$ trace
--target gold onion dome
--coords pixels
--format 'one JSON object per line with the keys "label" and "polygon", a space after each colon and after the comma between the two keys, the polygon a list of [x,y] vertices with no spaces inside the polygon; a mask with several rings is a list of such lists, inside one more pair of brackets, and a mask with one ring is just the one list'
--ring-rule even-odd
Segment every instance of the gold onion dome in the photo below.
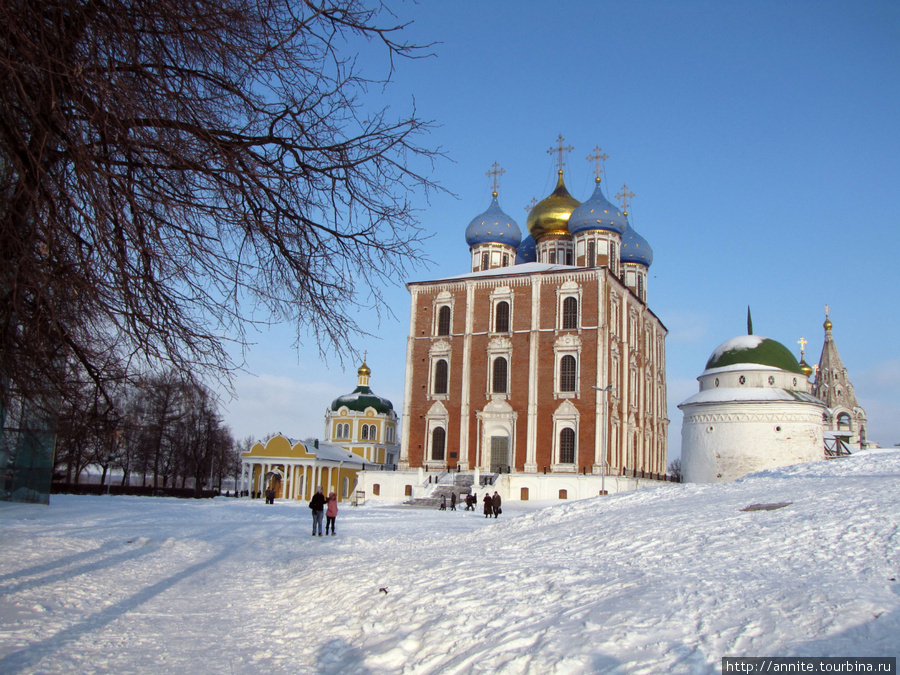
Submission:
{"label": "gold onion dome", "polygon": [[570,195],[565,186],[563,178],[563,172],[561,168],[558,172],[558,182],[554,191],[547,197],[538,203],[530,212],[527,218],[527,229],[536,242],[544,237],[554,235],[569,236],[568,221],[574,211],[581,203]]}
{"label": "gold onion dome", "polygon": [[358,370],[358,376],[363,377],[367,377],[371,375],[371,370],[364,361]]}
{"label": "gold onion dome", "polygon": [[809,378],[812,375],[813,371],[812,367],[808,365],[802,357],[799,363],[801,370],[805,377]]}

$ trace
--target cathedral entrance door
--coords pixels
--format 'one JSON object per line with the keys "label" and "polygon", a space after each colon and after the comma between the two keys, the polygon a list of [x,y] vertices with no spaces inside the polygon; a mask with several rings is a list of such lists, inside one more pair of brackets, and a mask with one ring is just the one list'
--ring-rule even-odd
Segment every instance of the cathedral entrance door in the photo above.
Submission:
{"label": "cathedral entrance door", "polygon": [[509,465],[509,438],[505,436],[491,436],[490,470],[495,473],[500,473]]}

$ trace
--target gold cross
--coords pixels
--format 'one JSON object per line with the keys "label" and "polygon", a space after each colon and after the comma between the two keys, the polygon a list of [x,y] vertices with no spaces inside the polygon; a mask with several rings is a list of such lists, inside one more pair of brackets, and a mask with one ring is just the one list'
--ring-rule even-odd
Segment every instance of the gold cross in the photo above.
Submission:
{"label": "gold cross", "polygon": [[627,213],[629,199],[635,197],[635,193],[629,191],[627,184],[623,184],[621,191],[614,197],[622,200],[623,211]]}
{"label": "gold cross", "polygon": [[558,155],[557,160],[558,170],[562,171],[565,164],[564,154],[572,151],[575,148],[571,145],[566,147],[563,145],[564,139],[560,133],[557,140],[557,147],[552,147],[546,151],[551,155],[555,153]]}
{"label": "gold cross", "polygon": [[530,212],[535,207],[538,202],[538,200],[537,199],[533,197],[531,201],[527,204],[525,208],[526,212]]}
{"label": "gold cross", "polygon": [[596,178],[600,179],[600,174],[604,172],[604,170],[601,166],[601,162],[605,162],[609,157],[608,154],[602,152],[601,148],[598,146],[593,149],[593,154],[590,155],[585,159],[589,162],[595,162],[595,167],[594,171]]}
{"label": "gold cross", "polygon": [[830,309],[829,305],[826,304],[825,306],[826,314],[826,319],[830,318],[829,317],[829,309]]}
{"label": "gold cross", "polygon": [[367,358],[367,350],[364,350],[364,364],[366,364]]}
{"label": "gold cross", "polygon": [[499,177],[505,174],[505,169],[499,167],[498,162],[494,162],[491,169],[485,175],[492,178],[492,190],[494,193],[498,192],[498,188],[499,186],[498,181]]}
{"label": "gold cross", "polygon": [[805,345],[809,342],[803,337],[801,337],[799,341],[798,339],[798,344],[800,344],[801,348],[801,359],[802,359],[805,352]]}

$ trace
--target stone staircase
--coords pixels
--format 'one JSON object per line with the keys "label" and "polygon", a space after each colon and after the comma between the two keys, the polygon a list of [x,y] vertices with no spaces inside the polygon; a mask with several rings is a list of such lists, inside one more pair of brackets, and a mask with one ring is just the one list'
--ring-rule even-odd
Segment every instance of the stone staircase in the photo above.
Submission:
{"label": "stone staircase", "polygon": [[451,494],[455,492],[457,496],[457,510],[465,510],[464,497],[471,493],[474,482],[474,473],[446,472],[437,477],[437,483],[433,483],[427,496],[415,498],[404,502],[405,505],[421,508],[439,508],[442,496],[446,497],[447,510],[451,509]]}

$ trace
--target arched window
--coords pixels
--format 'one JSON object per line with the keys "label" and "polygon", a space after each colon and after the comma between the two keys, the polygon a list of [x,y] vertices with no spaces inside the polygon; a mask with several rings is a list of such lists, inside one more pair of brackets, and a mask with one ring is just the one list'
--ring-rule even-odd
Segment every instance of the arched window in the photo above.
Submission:
{"label": "arched window", "polygon": [[574,356],[568,354],[563,356],[560,362],[560,391],[567,392],[576,392],[576,360]]}
{"label": "arched window", "polygon": [[361,428],[361,439],[366,440],[368,440],[368,433],[369,429],[368,425],[364,424],[363,424]]}
{"label": "arched window", "polygon": [[443,336],[450,335],[451,313],[450,307],[445,305],[440,308],[438,322],[438,335]]}
{"label": "arched window", "polygon": [[495,311],[495,332],[509,332],[509,303],[505,301],[501,301],[496,304]]}
{"label": "arched window", "polygon": [[563,316],[562,329],[577,329],[578,309],[578,302],[576,297],[566,297],[563,302]]}
{"label": "arched window", "polygon": [[571,428],[565,428],[560,431],[559,442],[559,462],[562,464],[575,464],[575,431]]}
{"label": "arched window", "polygon": [[849,414],[843,412],[838,415],[837,420],[837,425],[839,430],[851,430],[851,418]]}
{"label": "arched window", "polygon": [[448,394],[448,365],[447,361],[443,359],[439,359],[435,364],[434,383],[434,394]]}
{"label": "arched window", "polygon": [[492,393],[507,393],[507,386],[508,370],[506,357],[498,357],[494,359],[493,365],[492,388]]}
{"label": "arched window", "polygon": [[442,427],[436,427],[432,433],[432,441],[431,458],[435,461],[443,461],[445,455],[446,433]]}
{"label": "arched window", "polygon": [[596,267],[596,242],[592,240],[588,242],[587,267]]}
{"label": "arched window", "polygon": [[489,265],[489,253],[485,252],[482,254],[482,258],[481,269],[484,270],[488,269]]}
{"label": "arched window", "polygon": [[369,426],[369,440],[374,441],[378,441],[377,426],[373,424]]}

